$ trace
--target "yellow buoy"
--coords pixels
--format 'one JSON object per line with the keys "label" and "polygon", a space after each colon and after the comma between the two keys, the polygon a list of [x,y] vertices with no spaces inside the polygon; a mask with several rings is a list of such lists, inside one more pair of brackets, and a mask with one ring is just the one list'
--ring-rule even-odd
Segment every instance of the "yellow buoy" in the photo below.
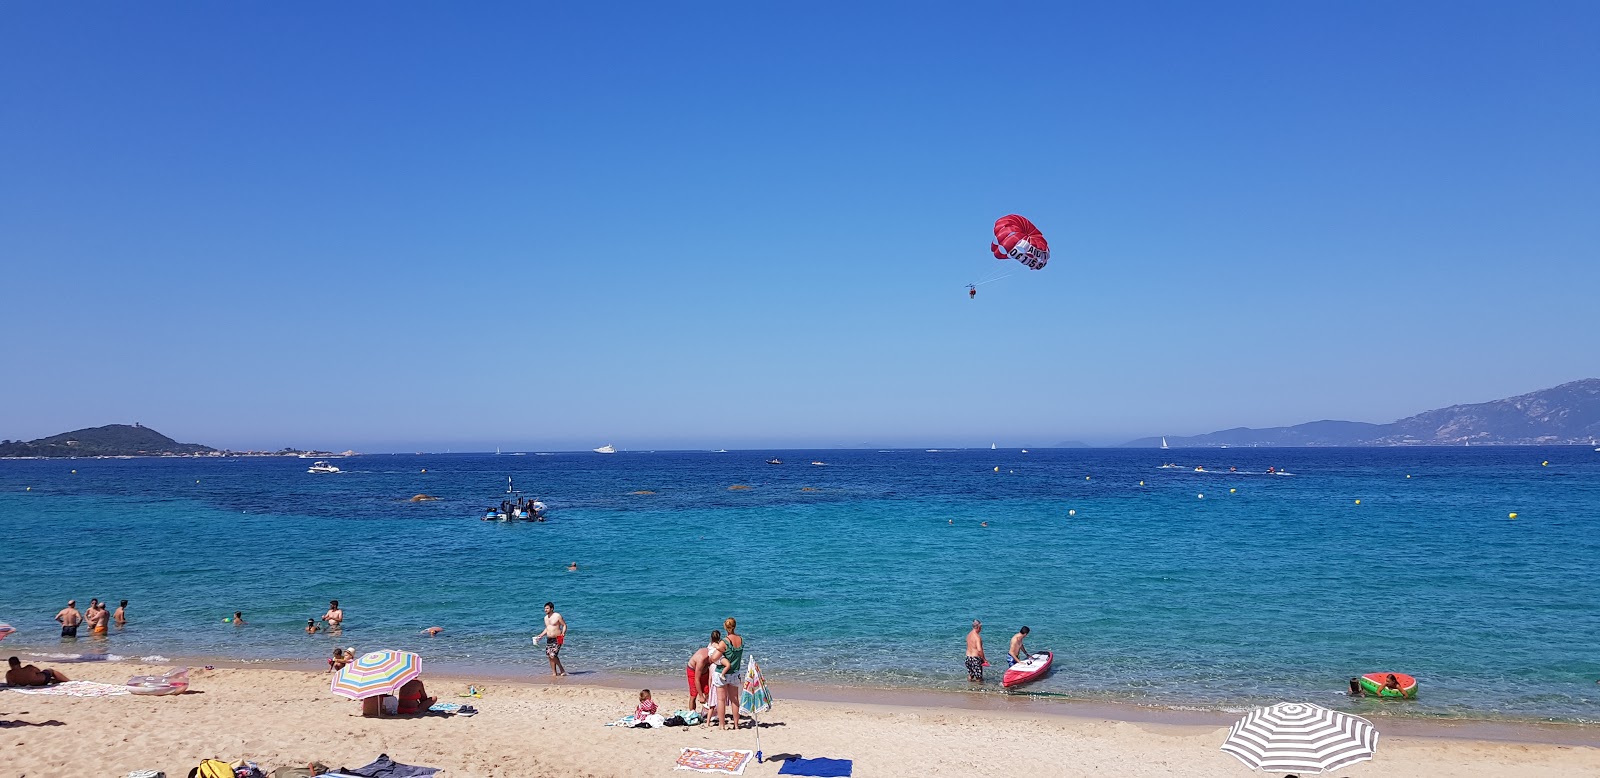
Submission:
{"label": "yellow buoy", "polygon": [[1145,483],[1142,479],[1139,483],[1139,484],[1141,487],[1145,485]]}
{"label": "yellow buoy", "polygon": [[1090,476],[1085,476],[1085,480],[1090,480]]}
{"label": "yellow buoy", "polygon": [[74,469],[70,471],[72,474],[76,474],[77,471]]}
{"label": "yellow buoy", "polygon": [[1203,493],[1199,493],[1201,494],[1197,494],[1197,499],[1203,499],[1204,497]]}
{"label": "yellow buoy", "polygon": [[1230,488],[1230,494],[1232,493],[1236,493],[1236,488]]}
{"label": "yellow buoy", "polygon": [[201,482],[200,479],[197,479],[196,482],[197,484]]}
{"label": "yellow buoy", "polygon": [[1360,499],[1356,499],[1354,502],[1354,504],[1358,505],[1362,502],[1361,501]]}
{"label": "yellow buoy", "polygon": [[1514,512],[1510,512],[1512,513],[1509,513],[1509,518],[1514,520],[1518,517],[1518,513]]}
{"label": "yellow buoy", "polygon": [[1076,512],[1075,509],[1073,509],[1068,511],[1069,516],[1075,516]]}
{"label": "yellow buoy", "polygon": [[998,473],[1000,469],[998,466],[995,466],[993,471]]}
{"label": "yellow buoy", "polygon": [[1406,477],[1408,479],[1410,479],[1412,476],[1409,474],[1407,474]]}
{"label": "yellow buoy", "polygon": [[26,487],[25,491],[31,491],[31,485],[30,487]]}
{"label": "yellow buoy", "polygon": [[1548,460],[1542,462],[1542,466],[1548,466],[1549,463]]}
{"label": "yellow buoy", "polygon": [[424,468],[420,470],[422,473],[426,473],[427,472],[426,468]]}

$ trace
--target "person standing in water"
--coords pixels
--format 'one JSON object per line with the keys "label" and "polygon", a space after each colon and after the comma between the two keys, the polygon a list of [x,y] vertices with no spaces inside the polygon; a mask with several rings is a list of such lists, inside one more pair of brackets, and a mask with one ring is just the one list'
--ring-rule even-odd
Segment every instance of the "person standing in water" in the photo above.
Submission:
{"label": "person standing in water", "polygon": [[343,612],[337,600],[330,600],[330,605],[328,610],[321,619],[326,623],[327,628],[330,633],[340,630],[344,616]]}
{"label": "person standing in water", "polygon": [[965,665],[969,678],[969,682],[983,682],[983,668],[986,662],[981,635],[981,620],[973,619],[972,627],[966,637],[966,650]]}
{"label": "person standing in water", "polygon": [[76,600],[69,600],[66,607],[59,611],[55,618],[62,625],[61,636],[65,638],[76,638],[78,626],[83,622],[83,616],[76,608]]}
{"label": "person standing in water", "polygon": [[113,615],[113,621],[119,629],[126,626],[126,616],[125,611],[128,604],[128,600],[121,600],[118,607]]}
{"label": "person standing in water", "polygon": [[561,614],[556,612],[552,602],[546,602],[544,606],[544,630],[532,639],[536,646],[542,637],[546,642],[545,650],[553,676],[561,676],[567,674],[559,655],[564,643],[564,638],[567,626]]}
{"label": "person standing in water", "polygon": [[1026,626],[1022,626],[1017,634],[1012,637],[1010,642],[1008,656],[1008,662],[1012,665],[1026,661],[1030,658],[1024,646],[1024,640],[1031,630]]}

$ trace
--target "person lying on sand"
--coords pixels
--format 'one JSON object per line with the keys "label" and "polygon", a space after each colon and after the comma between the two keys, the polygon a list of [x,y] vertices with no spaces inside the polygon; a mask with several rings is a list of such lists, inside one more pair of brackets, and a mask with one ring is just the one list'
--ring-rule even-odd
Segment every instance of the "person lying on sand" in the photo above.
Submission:
{"label": "person lying on sand", "polygon": [[57,684],[71,680],[62,674],[52,669],[41,669],[32,664],[22,665],[18,657],[13,656],[8,659],[9,668],[6,673],[5,678],[6,683],[15,686],[44,686]]}

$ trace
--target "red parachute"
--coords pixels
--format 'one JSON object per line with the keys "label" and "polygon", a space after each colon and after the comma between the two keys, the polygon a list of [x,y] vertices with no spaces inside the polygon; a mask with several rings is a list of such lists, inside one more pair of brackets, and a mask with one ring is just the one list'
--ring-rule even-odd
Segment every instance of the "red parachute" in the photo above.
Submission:
{"label": "red parachute", "polygon": [[1023,216],[1012,214],[1001,217],[996,221],[994,227],[995,243],[991,243],[991,250],[997,259],[1014,259],[1035,270],[1044,268],[1048,261],[1050,253],[1046,239],[1034,224]]}

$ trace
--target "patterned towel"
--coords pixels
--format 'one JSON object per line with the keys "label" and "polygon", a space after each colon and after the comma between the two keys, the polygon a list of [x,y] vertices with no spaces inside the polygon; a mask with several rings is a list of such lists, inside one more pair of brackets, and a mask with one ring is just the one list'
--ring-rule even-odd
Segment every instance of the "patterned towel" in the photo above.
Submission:
{"label": "patterned towel", "polygon": [[693,748],[684,748],[674,768],[704,772],[714,772],[740,776],[753,757],[753,752],[745,750],[709,750]]}
{"label": "patterned towel", "polygon": [[88,681],[69,681],[60,684],[42,687],[7,687],[12,691],[25,694],[51,696],[64,696],[86,698],[95,698],[124,695],[131,693],[126,686]]}
{"label": "patterned towel", "polygon": [[428,711],[438,712],[455,713],[461,709],[463,705],[456,703],[435,703],[429,707]]}

